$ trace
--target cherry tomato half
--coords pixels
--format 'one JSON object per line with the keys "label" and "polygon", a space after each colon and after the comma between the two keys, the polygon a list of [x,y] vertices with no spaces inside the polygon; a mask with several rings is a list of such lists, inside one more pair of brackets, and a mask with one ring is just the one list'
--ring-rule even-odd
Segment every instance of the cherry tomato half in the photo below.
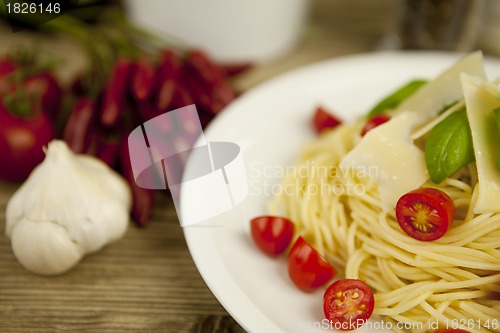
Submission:
{"label": "cherry tomato half", "polygon": [[404,194],[398,201],[396,207],[396,216],[399,224],[405,233],[418,240],[425,241],[430,241],[438,239],[444,235],[448,228],[453,222],[455,210],[454,204],[451,198],[445,193],[437,189],[431,188],[421,188]]}
{"label": "cherry tomato half", "polygon": [[390,120],[390,117],[386,115],[380,114],[368,119],[368,120],[363,128],[361,132],[361,136],[364,136],[368,132],[374,128]]}
{"label": "cherry tomato half", "polygon": [[335,282],[329,286],[324,295],[323,300],[324,316],[332,323],[334,328],[342,330],[353,330],[358,328],[364,324],[371,316],[374,308],[374,297],[373,292],[369,286],[363,281],[355,279],[343,279]]}
{"label": "cherry tomato half", "polygon": [[288,247],[293,237],[294,227],[293,223],[289,220],[283,217],[267,216],[260,216],[251,220],[251,234],[254,241],[262,251],[271,256],[276,256],[284,252]]}
{"label": "cherry tomato half", "polygon": [[299,237],[294,244],[288,258],[288,270],[290,278],[298,288],[304,291],[312,291],[324,285],[334,277],[337,273],[334,267],[309,244],[301,237]]}
{"label": "cherry tomato half", "polygon": [[323,107],[319,106],[318,108],[317,106],[313,119],[313,125],[317,133],[320,133],[326,129],[330,129],[335,127],[341,124],[342,122],[341,120],[337,118],[327,111]]}

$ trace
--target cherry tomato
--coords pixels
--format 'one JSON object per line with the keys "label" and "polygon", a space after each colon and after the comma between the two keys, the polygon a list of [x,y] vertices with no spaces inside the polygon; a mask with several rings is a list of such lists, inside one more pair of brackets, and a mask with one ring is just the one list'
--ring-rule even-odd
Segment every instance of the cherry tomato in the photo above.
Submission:
{"label": "cherry tomato", "polygon": [[294,244],[288,258],[288,270],[290,278],[298,288],[304,291],[312,291],[324,285],[334,277],[337,273],[334,267],[309,244],[301,237],[299,237]]}
{"label": "cherry tomato", "polygon": [[335,127],[341,124],[342,122],[341,120],[337,118],[327,111],[323,107],[319,106],[318,108],[317,106],[315,113],[313,117],[313,125],[317,133],[320,133],[326,129],[330,129]]}
{"label": "cherry tomato", "polygon": [[390,120],[390,117],[386,115],[380,114],[369,119],[363,128],[361,132],[361,136],[364,136],[368,132],[374,128]]}
{"label": "cherry tomato", "polygon": [[334,328],[344,330],[353,330],[358,328],[364,324],[371,316],[374,308],[374,297],[373,292],[369,286],[363,281],[355,279],[343,279],[335,282],[329,286],[324,295],[323,300],[324,316],[332,323]]}
{"label": "cherry tomato", "polygon": [[54,130],[50,120],[47,118],[46,114],[40,111],[28,116],[17,116],[12,113],[0,102],[0,155],[3,161],[0,165],[0,179],[11,181],[21,181],[27,178],[29,174],[44,158],[42,147],[47,145],[54,137]]}
{"label": "cherry tomato", "polygon": [[251,234],[254,241],[260,249],[268,255],[275,256],[284,252],[288,247],[293,237],[294,227],[293,223],[290,220],[283,217],[267,216],[260,216],[251,220]]}
{"label": "cherry tomato", "polygon": [[421,188],[404,194],[398,201],[396,207],[396,216],[399,224],[406,233],[413,238],[423,241],[430,241],[438,239],[444,235],[448,228],[453,222],[455,210],[454,204],[451,198],[445,193],[437,189],[431,188]]}

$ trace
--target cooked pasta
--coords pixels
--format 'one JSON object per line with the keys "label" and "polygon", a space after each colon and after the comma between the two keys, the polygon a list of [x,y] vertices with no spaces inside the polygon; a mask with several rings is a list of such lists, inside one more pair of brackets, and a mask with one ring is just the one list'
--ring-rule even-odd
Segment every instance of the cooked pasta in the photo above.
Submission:
{"label": "cooked pasta", "polygon": [[339,167],[339,162],[360,140],[359,133],[363,123],[359,122],[344,124],[305,145],[293,169],[289,169],[288,174],[283,181],[283,188],[289,189],[270,201],[271,214],[283,215],[294,221],[297,231],[349,278],[363,279],[375,290],[375,307],[374,314],[395,322],[413,323],[420,322],[423,326],[413,325],[413,331],[427,331],[429,322],[438,322],[443,326],[463,328],[471,332],[500,332],[497,321],[500,317],[500,213],[474,214],[471,208],[476,198],[474,189],[477,182],[477,172],[473,162],[438,185],[430,182],[422,186],[438,188],[448,194],[454,201],[456,208],[455,222],[443,237],[431,242],[426,242],[415,240],[402,231],[396,219],[394,209],[385,213],[381,207],[377,183],[361,172],[347,172]]}

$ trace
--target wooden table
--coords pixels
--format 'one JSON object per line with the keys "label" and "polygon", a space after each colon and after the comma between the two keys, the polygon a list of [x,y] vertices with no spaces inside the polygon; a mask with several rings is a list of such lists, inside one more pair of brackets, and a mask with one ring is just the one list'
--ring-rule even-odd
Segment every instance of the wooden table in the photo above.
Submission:
{"label": "wooden table", "polygon": [[[5,233],[5,207],[10,197],[19,185],[0,182],[0,332],[8,333],[19,332],[174,332],[182,333],[243,332],[242,328],[232,319],[210,291],[196,269],[189,252],[172,203],[165,195],[158,192],[153,220],[148,229],[140,230],[131,224],[124,238],[93,255],[87,257],[75,268],[66,274],[55,277],[44,277],[35,275],[27,271],[16,261]],[[390,27],[395,0],[362,1],[358,0],[314,0],[310,20],[302,42],[294,52],[272,63],[262,65],[238,78],[235,83],[239,88],[246,90],[270,77],[298,66],[323,59],[374,50],[383,35]],[[74,49],[74,44],[61,39],[43,41],[41,48],[49,53],[58,55],[71,54],[68,67],[76,68],[82,63]],[[0,33],[0,51],[4,51],[17,44],[25,42],[33,37],[23,33],[13,34],[5,30]],[[68,69],[63,75],[69,76],[72,71]]]}

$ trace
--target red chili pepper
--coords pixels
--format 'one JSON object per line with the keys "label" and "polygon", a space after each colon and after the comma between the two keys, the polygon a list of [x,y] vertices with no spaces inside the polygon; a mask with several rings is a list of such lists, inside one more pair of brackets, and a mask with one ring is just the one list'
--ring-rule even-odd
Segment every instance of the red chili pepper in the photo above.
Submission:
{"label": "red chili pepper", "polygon": [[143,122],[145,122],[161,114],[161,113],[156,107],[156,106],[150,103],[146,102],[142,102],[137,104],[135,109],[138,114]]}
{"label": "red chili pepper", "polygon": [[91,144],[94,130],[96,114],[96,103],[94,100],[87,98],[83,98],[78,100],[73,109],[66,124],[63,134],[63,139],[75,153],[87,153]]}
{"label": "red chili pepper", "polygon": [[182,60],[176,52],[166,49],[161,52],[161,61],[157,70],[156,83],[155,85],[157,93],[156,98],[156,107],[164,112],[170,107],[174,97],[178,79],[182,66]]}
{"label": "red chili pepper", "polygon": [[237,95],[235,91],[228,82],[224,82],[213,88],[212,94],[214,102],[213,112],[216,114],[222,110],[226,106],[235,99]]}
{"label": "red chili pepper", "polygon": [[131,93],[133,98],[138,102],[143,102],[149,99],[153,92],[154,87],[155,83],[155,68],[150,58],[146,56],[141,56],[136,62],[131,72],[130,87]]}
{"label": "red chili pepper", "polygon": [[124,177],[128,182],[132,192],[133,198],[132,216],[137,226],[142,228],[147,226],[152,216],[154,205],[154,191],[149,189],[145,189],[138,186],[135,181],[132,169],[131,164],[128,146],[128,139],[126,136],[120,144],[120,161]]}
{"label": "red chili pepper", "polygon": [[192,92],[196,103],[214,114],[219,112],[235,98],[237,94],[228,81],[225,71],[201,51],[197,50],[190,52],[186,60],[186,68],[183,77],[188,86]]}
{"label": "red chili pepper", "polygon": [[202,108],[197,108],[198,114],[202,128],[205,128],[215,116],[213,113]]}
{"label": "red chili pepper", "polygon": [[212,96],[211,87],[205,84],[193,70],[186,65],[181,72],[180,79],[179,77],[180,85],[183,86],[189,92],[192,97],[193,102],[199,107],[208,109],[212,107]]}
{"label": "red chili pepper", "polygon": [[100,86],[99,82],[104,81],[99,72],[96,68],[92,68],[85,71],[83,71],[77,74],[69,85],[69,90],[74,96],[79,97],[90,97],[95,98],[99,95],[101,95],[103,90]]}
{"label": "red chili pepper", "polygon": [[158,96],[156,106],[159,110],[167,111],[173,100],[175,95],[176,85],[176,84],[175,80],[171,79],[172,80],[165,80],[158,91]]}
{"label": "red chili pepper", "polygon": [[227,101],[221,99],[218,90],[217,92],[218,87],[213,87],[200,80],[196,73],[188,69],[183,71],[182,80],[183,84],[188,88],[191,95],[194,101],[198,108],[202,108],[208,111],[214,115],[221,111],[228,103]]}
{"label": "red chili pepper", "polygon": [[124,105],[127,94],[128,83],[132,66],[132,62],[127,59],[119,59],[115,64],[113,72],[103,92],[103,96],[101,108],[101,123],[106,127],[110,127],[117,123],[117,122],[124,110]]}
{"label": "red chili pepper", "polygon": [[227,76],[229,77],[233,77],[238,75],[252,68],[254,66],[250,63],[238,63],[236,64],[230,64],[221,66],[224,70]]}
{"label": "red chili pepper", "polygon": [[78,97],[82,97],[85,95],[85,91],[83,81],[83,77],[79,75],[80,76],[75,77],[73,81],[70,83],[70,87],[69,90],[74,96]]}
{"label": "red chili pepper", "polygon": [[200,50],[192,50],[187,56],[186,60],[186,64],[193,69],[197,73],[203,81],[212,86],[216,86],[223,82],[227,81],[225,70],[221,67],[216,64],[207,54]]}
{"label": "red chili pepper", "polygon": [[154,205],[154,191],[148,189],[144,189],[137,186],[133,184],[133,200],[132,217],[138,226],[142,228],[146,227],[149,223],[151,219],[153,211]]}
{"label": "red chili pepper", "polygon": [[100,143],[96,156],[96,157],[100,159],[105,163],[112,168],[116,167],[116,163],[118,158],[120,147],[120,142],[117,140],[107,140]]}
{"label": "red chili pepper", "polygon": [[172,103],[174,109],[175,109],[194,104],[194,100],[192,95],[188,88],[181,82],[183,81],[179,81],[175,91],[175,94]]}

